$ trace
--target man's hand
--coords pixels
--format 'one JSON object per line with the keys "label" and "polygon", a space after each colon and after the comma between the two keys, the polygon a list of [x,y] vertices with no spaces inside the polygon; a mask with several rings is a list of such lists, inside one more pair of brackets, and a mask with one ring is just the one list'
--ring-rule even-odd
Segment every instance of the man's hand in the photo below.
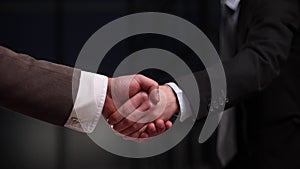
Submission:
{"label": "man's hand", "polygon": [[179,112],[179,106],[175,95],[171,87],[167,86],[161,86],[162,89],[166,95],[168,100],[166,105],[165,110],[160,118],[154,121],[156,122],[148,124],[147,129],[140,134],[140,138],[144,138],[143,139],[156,136],[163,133],[165,130],[171,128],[173,124],[172,123],[172,122],[168,120],[167,120],[164,125],[164,119],[170,119],[175,113]]}
{"label": "man's hand", "polygon": [[[168,120],[168,121],[165,122],[161,119],[157,119],[159,120],[155,120],[155,122],[149,123],[145,129],[145,130],[139,132],[139,138],[144,139],[151,137],[153,137],[163,133],[166,130],[172,127],[172,122]],[[134,134],[132,135],[137,135],[135,134]]]}
{"label": "man's hand", "polygon": [[[179,111],[179,107],[177,102],[176,97],[172,89],[168,86],[159,86],[160,101],[156,105],[151,103],[147,98],[145,93],[140,93],[135,96],[131,99],[125,103],[115,112],[111,115],[108,121],[112,125],[115,130],[124,135],[135,138],[139,137],[144,138],[151,137],[160,134],[173,125],[169,120],[173,114]],[[128,109],[132,103],[136,108]],[[126,119],[119,114],[127,114]],[[145,124],[150,123],[147,125]]]}
{"label": "man's hand", "polygon": [[[150,108],[151,105],[156,105],[159,101],[159,87],[158,83],[142,75],[132,75],[130,76],[124,76],[116,78],[110,78],[108,81],[108,85],[106,98],[104,106],[102,113],[105,118],[108,122],[111,125],[115,124],[121,121],[130,114],[126,114],[138,109],[139,110],[144,111]],[[150,123],[148,127],[148,123],[141,124],[133,126],[135,128],[135,132],[132,137],[138,138],[140,134],[146,130],[147,128],[158,127],[160,132],[162,132],[173,125],[170,121],[167,122],[159,121],[154,123]],[[117,113],[117,109],[122,110],[119,112],[123,112],[123,114]],[[155,135],[159,134],[157,131]],[[121,107],[119,106],[124,105]]]}
{"label": "man's hand", "polygon": [[[150,102],[147,96],[150,96],[151,102],[156,105],[159,100],[159,95],[158,90],[159,86],[158,83],[142,75],[132,75],[128,76],[123,76],[115,78],[108,78],[108,85],[106,97],[104,107],[102,112],[103,116],[107,119],[122,105],[131,98],[133,103],[125,108],[132,108],[132,106],[136,106],[133,108],[138,108],[142,103],[146,101]],[[120,114],[122,116],[118,116],[110,119],[119,121],[124,117]]]}

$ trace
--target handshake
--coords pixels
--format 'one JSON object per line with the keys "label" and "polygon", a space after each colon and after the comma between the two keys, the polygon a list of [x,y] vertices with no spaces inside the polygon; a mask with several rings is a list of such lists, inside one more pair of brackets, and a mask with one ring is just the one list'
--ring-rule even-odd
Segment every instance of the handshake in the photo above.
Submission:
{"label": "handshake", "polygon": [[123,138],[132,139],[143,139],[161,134],[172,126],[170,119],[175,113],[179,112],[179,108],[176,97],[171,87],[167,85],[160,86],[157,82],[142,75],[132,75],[128,76],[123,76],[115,78],[109,78],[106,97],[103,109],[102,114],[112,129],[123,136]]}

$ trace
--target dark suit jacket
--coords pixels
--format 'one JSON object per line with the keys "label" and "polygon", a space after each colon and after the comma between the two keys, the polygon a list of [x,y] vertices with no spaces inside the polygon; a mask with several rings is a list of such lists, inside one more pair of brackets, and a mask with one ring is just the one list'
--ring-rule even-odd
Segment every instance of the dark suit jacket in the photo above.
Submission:
{"label": "dark suit jacket", "polygon": [[72,86],[72,81],[73,73],[74,71],[74,88],[76,92],[78,86],[80,75],[80,71],[78,70],[44,61],[38,61],[27,55],[23,54],[18,54],[4,47],[0,47],[0,106],[41,120],[58,125],[64,125],[73,107]]}
{"label": "dark suit jacket", "polygon": [[268,168],[273,169],[277,168],[280,169],[286,168],[291,169],[300,167],[300,101],[299,97],[300,91],[299,87],[300,85],[300,53],[299,4],[299,0],[242,0],[237,32],[238,34],[238,50],[236,55],[231,59],[223,63],[225,68],[228,84],[228,96],[230,101],[229,106],[236,105],[238,108],[237,114],[238,118],[238,154],[228,168],[249,168],[264,169]]}
{"label": "dark suit jacket", "polygon": [[[300,168],[300,100],[298,96],[300,95],[300,72],[299,68],[300,64],[300,28],[299,30],[300,16],[299,14],[300,4],[299,0],[241,0],[241,5],[237,28],[237,44],[231,44],[237,46],[237,50],[235,55],[227,60],[222,57],[222,53],[220,54],[223,64],[226,76],[227,84],[227,97],[229,101],[225,107],[228,108],[235,106],[237,110],[238,150],[238,154],[228,166],[228,168],[283,169],[283,168],[296,169]],[[200,111],[198,114],[198,122],[195,126],[201,128],[202,123],[205,119],[208,112],[208,106],[210,102],[210,83],[207,74],[205,70],[194,73],[197,80],[201,96]],[[188,144],[193,142],[199,135],[199,129],[196,134],[190,134],[190,139]],[[189,66],[196,67],[203,70],[203,66],[193,60]],[[194,146],[195,151],[201,152],[201,146]],[[181,55],[183,60],[187,58],[188,53]],[[206,154],[203,150],[201,154]],[[213,149],[208,151],[217,151]]]}

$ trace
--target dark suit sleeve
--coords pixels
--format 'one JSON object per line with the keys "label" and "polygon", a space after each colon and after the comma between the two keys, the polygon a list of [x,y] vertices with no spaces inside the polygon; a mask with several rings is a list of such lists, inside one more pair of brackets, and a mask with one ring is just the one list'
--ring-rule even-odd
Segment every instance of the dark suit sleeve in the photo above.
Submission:
{"label": "dark suit sleeve", "polygon": [[0,46],[0,106],[50,123],[63,126],[68,118],[73,108],[72,85],[72,79],[74,75],[74,91],[77,91],[80,75],[80,70],[78,70],[64,66],[44,61],[38,61],[27,55],[23,54],[18,54],[6,48]]}
{"label": "dark suit sleeve", "polygon": [[[252,0],[248,1],[242,1],[238,28],[238,32],[240,40],[239,51],[233,58],[223,62],[227,83],[227,97],[229,102],[226,106],[227,108],[237,104],[246,97],[262,90],[268,86],[276,77],[280,75],[280,71],[288,57],[292,44],[293,38],[298,28],[299,20],[299,0]],[[210,101],[210,87],[208,78],[206,72],[199,72],[195,74],[197,78],[201,94],[201,104],[202,106],[199,118],[204,117],[208,111],[206,106],[202,105],[208,105]]]}

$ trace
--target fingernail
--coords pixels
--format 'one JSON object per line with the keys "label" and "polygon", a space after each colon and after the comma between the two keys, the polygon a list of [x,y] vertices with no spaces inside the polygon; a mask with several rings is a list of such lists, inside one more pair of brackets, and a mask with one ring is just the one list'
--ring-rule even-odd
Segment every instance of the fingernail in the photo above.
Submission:
{"label": "fingernail", "polygon": [[159,91],[160,90],[157,89],[153,90],[150,94],[150,99],[151,101],[155,106],[158,102],[159,104],[160,99],[159,95]]}
{"label": "fingernail", "polygon": [[158,88],[155,92],[156,100],[156,105],[160,100],[159,93],[159,89]]}

